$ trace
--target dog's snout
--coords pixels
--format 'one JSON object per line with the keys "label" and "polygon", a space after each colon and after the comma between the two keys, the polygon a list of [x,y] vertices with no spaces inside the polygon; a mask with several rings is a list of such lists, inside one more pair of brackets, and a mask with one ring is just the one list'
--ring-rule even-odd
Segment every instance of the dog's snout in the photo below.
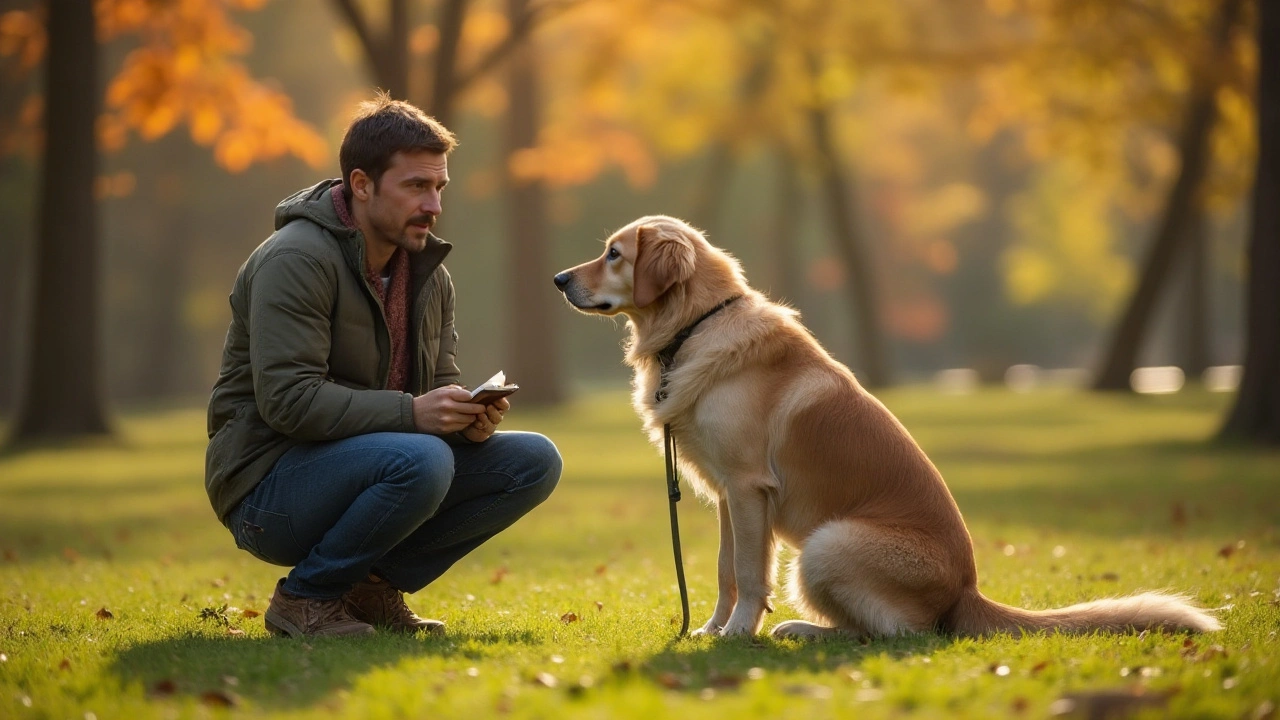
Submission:
{"label": "dog's snout", "polygon": [[568,272],[562,272],[556,275],[553,278],[555,284],[560,290],[564,290],[565,286],[570,282],[572,275]]}

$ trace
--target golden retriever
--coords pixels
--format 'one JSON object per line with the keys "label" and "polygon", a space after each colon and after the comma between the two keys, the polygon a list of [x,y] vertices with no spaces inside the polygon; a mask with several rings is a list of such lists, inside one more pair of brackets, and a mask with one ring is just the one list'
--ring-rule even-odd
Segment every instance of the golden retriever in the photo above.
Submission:
{"label": "golden retriever", "polygon": [[[847,368],[833,359],[800,323],[796,314],[749,287],[735,258],[708,243],[698,231],[676,218],[648,215],[625,226],[608,238],[602,256],[558,274],[554,281],[572,306],[585,313],[626,316],[630,333],[625,360],[634,370],[633,403],[655,445],[662,447],[663,426],[668,423],[677,441],[683,474],[697,492],[717,504],[720,528],[717,604],[699,633],[730,635],[759,633],[775,581],[775,547],[780,540],[799,551],[791,566],[790,599],[809,621],[782,622],[772,630],[776,637],[815,637],[831,634],[892,635],[933,630],[968,635],[1056,628],[1071,631],[1159,628],[1207,631],[1221,629],[1216,618],[1176,595],[1147,593],[1034,612],[991,601],[979,592],[971,540],[957,506],[938,471],[895,416],[862,387]],[[675,354],[664,383],[658,354],[690,325],[691,332]]]}

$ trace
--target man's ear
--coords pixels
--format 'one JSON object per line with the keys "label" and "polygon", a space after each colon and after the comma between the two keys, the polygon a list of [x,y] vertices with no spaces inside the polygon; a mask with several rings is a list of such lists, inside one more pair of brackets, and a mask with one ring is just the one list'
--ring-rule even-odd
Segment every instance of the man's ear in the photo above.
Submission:
{"label": "man's ear", "polygon": [[350,177],[350,182],[351,186],[349,189],[353,197],[364,201],[368,200],[373,191],[373,182],[366,172],[358,168],[352,170]]}
{"label": "man's ear", "polygon": [[678,234],[662,234],[654,227],[642,226],[637,229],[637,255],[634,273],[633,301],[637,308],[646,307],[669,290],[674,284],[688,279],[693,273],[695,260],[693,247],[687,239]]}

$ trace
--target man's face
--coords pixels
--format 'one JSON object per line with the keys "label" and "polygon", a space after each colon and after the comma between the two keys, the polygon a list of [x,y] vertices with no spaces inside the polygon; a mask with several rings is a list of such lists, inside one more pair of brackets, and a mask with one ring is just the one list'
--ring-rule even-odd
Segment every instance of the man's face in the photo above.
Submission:
{"label": "man's face", "polygon": [[442,210],[441,194],[448,181],[447,156],[441,153],[418,151],[396,153],[376,186],[371,182],[367,183],[366,217],[370,226],[369,241],[381,244],[385,243],[416,253],[425,248],[428,234]]}

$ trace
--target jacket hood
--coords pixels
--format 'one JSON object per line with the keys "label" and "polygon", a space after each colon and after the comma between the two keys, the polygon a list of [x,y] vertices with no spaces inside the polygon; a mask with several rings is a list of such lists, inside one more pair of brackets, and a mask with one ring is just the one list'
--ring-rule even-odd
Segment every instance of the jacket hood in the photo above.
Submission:
{"label": "jacket hood", "polygon": [[283,200],[277,206],[275,212],[274,229],[279,230],[292,221],[298,219],[305,219],[317,224],[340,237],[356,232],[342,224],[334,206],[330,193],[332,188],[342,183],[342,179],[326,179],[309,188],[303,189]]}

